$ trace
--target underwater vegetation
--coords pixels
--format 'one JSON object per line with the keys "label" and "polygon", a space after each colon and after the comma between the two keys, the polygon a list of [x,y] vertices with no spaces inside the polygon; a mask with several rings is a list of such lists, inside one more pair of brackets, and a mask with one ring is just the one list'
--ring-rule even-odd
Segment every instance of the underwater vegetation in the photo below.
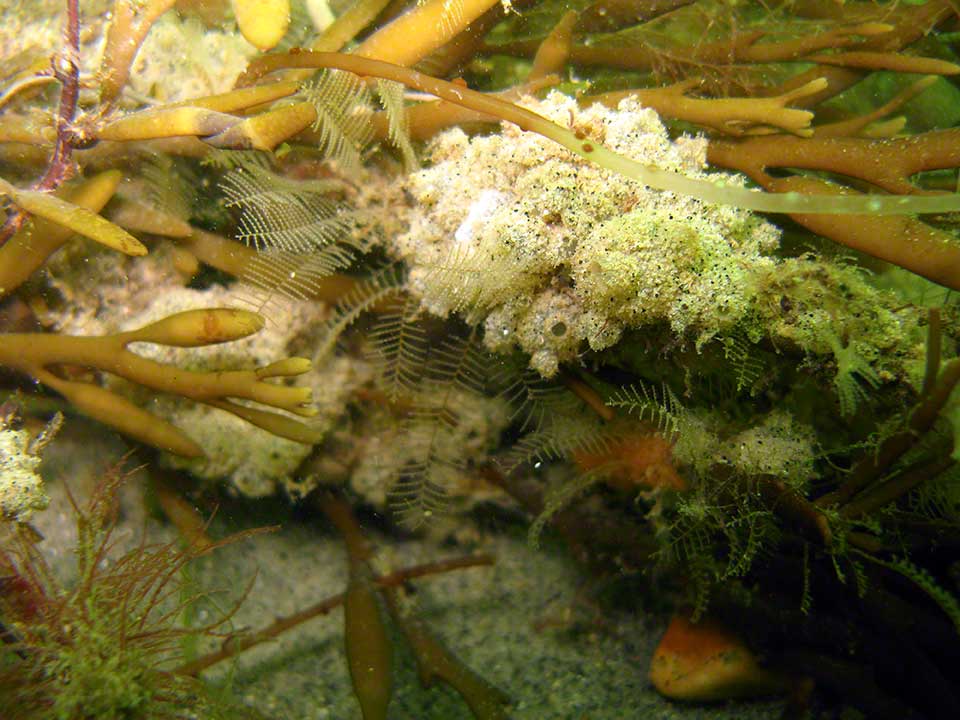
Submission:
{"label": "underwater vegetation", "polygon": [[[26,521],[5,529],[0,565],[3,652],[0,656],[0,696],[5,718],[168,718],[261,717],[233,700],[222,690],[207,686],[196,677],[203,670],[344,605],[347,656],[352,670],[362,668],[362,675],[353,674],[356,693],[366,717],[382,717],[390,695],[389,664],[393,643],[386,635],[375,599],[378,590],[388,598],[390,612],[412,647],[424,687],[439,679],[459,692],[478,718],[502,718],[507,697],[459,662],[404,605],[402,587],[415,578],[493,563],[489,556],[473,555],[410,567],[375,577],[368,565],[371,552],[346,502],[328,494],[322,498],[323,510],[343,532],[350,557],[351,574],[347,590],[255,630],[231,630],[231,618],[250,590],[249,585],[236,604],[205,624],[181,622],[203,595],[189,584],[185,568],[200,556],[276,528],[253,528],[213,542],[206,534],[206,526],[191,508],[180,511],[184,542],[149,543],[145,534],[126,552],[115,534],[120,490],[130,475],[119,465],[107,468],[82,507],[68,494],[76,524],[75,581],[65,585],[37,547],[42,537]],[[220,649],[200,656],[192,649],[203,636],[220,640]]]}
{"label": "underwater vegetation", "polygon": [[[447,0],[335,3],[170,0],[67,1],[7,6],[0,41],[0,190],[7,211],[0,239],[0,382],[13,399],[0,406],[0,628],[5,642],[0,687],[59,717],[155,717],[180,713],[206,686],[194,678],[207,665],[177,655],[181,635],[220,632],[221,623],[187,631],[169,607],[182,566],[221,543],[139,548],[108,567],[112,501],[123,473],[109,472],[86,507],[74,506],[80,529],[76,585],[54,582],[29,520],[49,502],[36,470],[59,425],[83,415],[151,450],[150,463],[180,470],[197,493],[215,488],[252,499],[281,492],[326,518],[344,536],[351,571],[344,595],[346,656],[363,718],[386,718],[392,689],[390,616],[416,657],[424,685],[438,678],[455,688],[477,718],[508,717],[507,697],[457,661],[406,610],[398,589],[418,572],[377,575],[350,504],[388,511],[392,530],[452,536],[492,507],[525,520],[532,545],[558,536],[591,575],[623,589],[615,604],[636,613],[653,601],[677,612],[652,664],[651,682],[669,698],[702,701],[786,691],[796,712],[850,707],[870,717],[956,717],[960,712],[960,477],[959,238],[960,103],[957,11],[950,2],[640,0]],[[334,606],[323,603],[292,620],[228,638],[218,662]],[[103,710],[76,710],[87,697],[103,697]]]}
{"label": "underwater vegetation", "polygon": [[[92,495],[82,507],[73,503],[77,529],[76,580],[70,587],[62,584],[38,548],[40,538],[27,522],[5,529],[4,546],[0,556],[2,650],[0,654],[0,699],[6,718],[56,718],[60,719],[140,717],[171,718],[197,717],[190,708],[206,717],[246,717],[242,708],[229,709],[205,694],[203,685],[186,674],[174,672],[185,636],[215,634],[229,621],[230,612],[204,627],[182,628],[176,622],[190,600],[184,598],[181,569],[198,555],[215,549],[217,545],[148,544],[145,540],[128,552],[116,553],[114,531],[118,489],[127,476],[118,465],[108,470]],[[251,532],[223,541],[232,542]]]}

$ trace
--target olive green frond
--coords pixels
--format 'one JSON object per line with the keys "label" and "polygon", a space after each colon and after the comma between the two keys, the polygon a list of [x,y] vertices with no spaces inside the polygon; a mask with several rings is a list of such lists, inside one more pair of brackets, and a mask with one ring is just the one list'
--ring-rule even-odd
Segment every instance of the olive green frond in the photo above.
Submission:
{"label": "olive green frond", "polygon": [[400,152],[404,162],[405,169],[409,172],[418,169],[419,163],[411,143],[404,99],[405,88],[402,84],[381,79],[377,81],[377,93],[381,104],[387,116],[388,124],[388,139]]}
{"label": "olive green frond", "polygon": [[543,530],[556,514],[568,506],[578,497],[586,492],[595,485],[604,481],[613,468],[607,465],[601,465],[548,488],[544,496],[543,508],[540,513],[531,524],[528,530],[528,542],[532,548],[538,549],[540,545],[540,540]]}
{"label": "olive green frond", "polygon": [[537,372],[529,368],[526,358],[513,361],[501,361],[493,380],[499,397],[505,399],[514,410],[510,418],[511,422],[519,422],[519,432],[534,432],[540,430],[552,416],[574,413],[582,402],[563,385],[545,379]]}
{"label": "olive green frond", "polygon": [[726,360],[731,363],[736,384],[736,392],[738,393],[746,389],[751,389],[760,377],[764,369],[764,364],[759,357],[753,344],[743,334],[735,334],[721,338]]}
{"label": "olive green frond", "polygon": [[322,155],[332,161],[347,175],[357,175],[362,165],[363,153],[373,138],[373,108],[369,90],[358,77],[348,72],[333,70],[325,70],[304,86],[302,93],[307,102],[312,104],[317,114],[313,129],[318,135],[317,144]]}
{"label": "olive green frond", "polygon": [[357,214],[348,206],[332,198],[330,194],[343,188],[338,181],[320,180],[295,180],[256,166],[238,168],[228,173],[221,183],[227,206],[239,208],[241,212],[237,238],[252,247],[302,253],[318,250],[344,238],[357,222]]}
{"label": "olive green frond", "polygon": [[380,372],[380,386],[393,403],[415,392],[423,377],[423,370],[427,356],[428,342],[424,326],[419,320],[419,302],[408,295],[395,297],[385,311],[380,314],[376,324],[368,336],[375,349],[376,359]]}
{"label": "olive green frond", "polygon": [[605,401],[609,406],[622,409],[641,420],[655,425],[659,432],[666,437],[676,436],[681,431],[682,417],[685,409],[670,388],[664,384],[659,389],[649,384],[638,381],[638,382],[617,390]]}
{"label": "olive green frond", "polygon": [[556,415],[539,429],[526,435],[517,442],[501,461],[504,471],[510,473],[522,464],[534,463],[566,458],[577,452],[586,452],[592,454],[602,454],[609,450],[615,438],[608,429],[592,411],[581,408],[576,412],[565,415]]}
{"label": "olive green frond", "polygon": [[325,325],[323,337],[317,349],[317,358],[322,358],[332,351],[342,333],[365,312],[374,308],[379,304],[390,300],[406,291],[406,272],[400,265],[391,265],[374,273],[347,293],[334,309],[330,318]]}
{"label": "olive green frond", "polygon": [[482,396],[488,365],[475,331],[464,337],[450,337],[432,351],[423,375],[421,387],[404,429],[404,444],[415,451],[400,473],[391,492],[391,503],[401,522],[408,527],[419,527],[446,507],[449,487],[468,470],[462,445],[456,440],[464,398]]}

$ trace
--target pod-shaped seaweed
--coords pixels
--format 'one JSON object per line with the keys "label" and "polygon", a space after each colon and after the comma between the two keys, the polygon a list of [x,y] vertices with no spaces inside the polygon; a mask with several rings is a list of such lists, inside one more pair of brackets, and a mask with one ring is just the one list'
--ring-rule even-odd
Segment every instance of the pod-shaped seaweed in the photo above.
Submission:
{"label": "pod-shaped seaweed", "polygon": [[392,693],[392,645],[385,625],[373,575],[368,562],[371,553],[370,548],[348,506],[340,498],[327,494],[321,498],[321,508],[342,534],[346,545],[349,559],[349,579],[344,601],[345,647],[352,684],[365,720],[386,720],[388,707]]}

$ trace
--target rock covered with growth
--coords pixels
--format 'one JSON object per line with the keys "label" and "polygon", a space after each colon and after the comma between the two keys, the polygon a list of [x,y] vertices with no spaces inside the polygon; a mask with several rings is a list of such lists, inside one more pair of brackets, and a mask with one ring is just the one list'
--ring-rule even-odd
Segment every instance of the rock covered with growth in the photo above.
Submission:
{"label": "rock covered with growth", "polygon": [[48,501],[39,472],[40,456],[29,453],[29,435],[26,431],[3,427],[0,431],[0,517],[6,520],[25,521],[37,510],[45,509]]}
{"label": "rock covered with growth", "polygon": [[[409,217],[410,229],[397,240],[397,250],[410,267],[410,285],[428,310],[443,317],[454,311],[485,327],[485,342],[491,350],[505,352],[517,346],[531,356],[531,366],[545,376],[555,375],[560,363],[574,359],[584,346],[600,351],[616,343],[625,329],[667,323],[677,335],[702,343],[738,323],[749,309],[754,277],[776,264],[767,254],[778,246],[778,229],[751,213],[727,206],[711,206],[690,198],[652,190],[586,162],[550,141],[506,123],[500,134],[471,138],[458,129],[439,135],[429,150],[429,167],[408,177],[407,190],[417,202]],[[656,114],[627,99],[614,111],[599,105],[582,110],[573,99],[554,92],[545,101],[525,100],[526,107],[634,159],[696,177],[705,177],[705,139],[684,137],[672,142]]]}
{"label": "rock covered with growth", "polygon": [[731,435],[729,420],[717,413],[702,409],[684,409],[678,414],[676,439],[673,448],[673,456],[684,473],[701,478],[709,478],[718,466],[727,466],[743,477],[764,476],[778,479],[798,491],[805,492],[816,475],[815,462],[819,451],[817,439],[813,427],[795,418],[788,410],[775,409],[766,414],[752,417],[743,429]]}
{"label": "rock covered with growth", "polygon": [[62,422],[62,415],[58,413],[36,437],[20,425],[16,404],[10,400],[0,403],[0,520],[27,522],[35,511],[46,509],[49,502],[39,470],[42,448],[54,437]]}

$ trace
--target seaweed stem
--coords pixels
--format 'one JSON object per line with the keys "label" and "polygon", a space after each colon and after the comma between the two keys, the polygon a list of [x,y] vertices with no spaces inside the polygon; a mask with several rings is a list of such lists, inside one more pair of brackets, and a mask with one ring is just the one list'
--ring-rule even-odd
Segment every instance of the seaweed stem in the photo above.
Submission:
{"label": "seaweed stem", "polygon": [[[64,30],[64,49],[53,59],[53,76],[61,85],[56,131],[57,136],[52,157],[43,176],[34,186],[33,190],[48,191],[56,189],[68,176],[76,134],[72,128],[76,113],[79,93],[79,0],[66,0],[66,22]],[[16,210],[8,218],[0,231],[0,248],[23,226],[27,216],[23,210]]]}
{"label": "seaweed stem", "polygon": [[817,506],[843,505],[887,470],[914,445],[933,425],[949,398],[953,390],[960,382],[960,358],[954,358],[945,365],[936,382],[920,403],[913,409],[905,429],[887,438],[874,453],[867,454],[854,468],[847,481],[836,490],[820,497],[816,502]]}
{"label": "seaweed stem", "polygon": [[[174,672],[179,674],[194,676],[215,664],[240,654],[250,648],[273,639],[285,632],[315,617],[327,614],[343,604],[346,593],[339,593],[288,616],[279,618],[269,625],[251,633],[228,638],[219,650],[210,653],[178,667]],[[394,587],[411,580],[432,575],[441,574],[454,570],[475,567],[490,566],[494,565],[494,558],[487,554],[476,554],[417,565],[374,578],[373,583],[380,588]]]}
{"label": "seaweed stem", "polygon": [[[579,138],[576,133],[526,109],[495,97],[394,64],[355,55],[301,51],[267,55],[252,62],[238,80],[238,87],[251,84],[265,74],[288,68],[332,68],[350,72],[362,77],[375,77],[399,82],[411,88],[514,124],[526,131],[534,132],[561,145],[581,158],[655,189],[683,194],[708,203],[732,205],[757,212],[835,214],[894,215],[949,212],[960,211],[960,195],[954,193],[921,196],[824,194],[804,193],[793,190],[782,192],[755,191],[725,179],[714,181],[687,176],[630,159],[595,142]],[[953,259],[960,251],[952,251],[949,256]]]}

